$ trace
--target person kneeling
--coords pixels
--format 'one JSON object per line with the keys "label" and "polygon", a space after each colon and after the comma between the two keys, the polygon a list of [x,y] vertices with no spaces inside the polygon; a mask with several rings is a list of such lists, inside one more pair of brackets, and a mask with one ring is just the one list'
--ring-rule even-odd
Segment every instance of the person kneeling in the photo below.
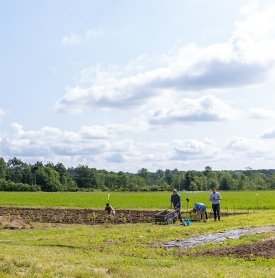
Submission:
{"label": "person kneeling", "polygon": [[105,212],[110,215],[115,216],[115,211],[113,207],[108,204],[110,203],[107,203],[105,207]]}
{"label": "person kneeling", "polygon": [[193,210],[193,212],[197,212],[198,214],[199,221],[203,220],[205,223],[207,218],[208,220],[208,218],[206,210],[206,205],[203,203],[195,203]]}

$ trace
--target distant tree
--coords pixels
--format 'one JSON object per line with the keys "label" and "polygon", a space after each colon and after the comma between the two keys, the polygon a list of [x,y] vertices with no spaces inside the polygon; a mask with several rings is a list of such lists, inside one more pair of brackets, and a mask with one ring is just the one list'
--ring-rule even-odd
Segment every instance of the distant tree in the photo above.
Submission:
{"label": "distant tree", "polygon": [[32,178],[31,167],[26,163],[25,163],[21,160],[15,157],[7,161],[7,179],[12,181],[14,182],[18,182],[30,184],[32,183]]}
{"label": "distant tree", "polygon": [[208,176],[209,173],[212,172],[212,168],[210,166],[206,166],[203,173],[205,176]]}
{"label": "distant tree", "polygon": [[1,156],[0,158],[0,179],[4,179],[6,178],[7,170],[7,166],[5,161]]}
{"label": "distant tree", "polygon": [[191,189],[192,175],[191,171],[187,171],[185,176],[184,185],[185,190],[187,191],[191,190],[190,187]]}
{"label": "distant tree", "polygon": [[87,166],[81,165],[79,165],[71,172],[74,179],[76,183],[79,188],[97,188],[97,183],[94,171]]}
{"label": "distant tree", "polygon": [[198,189],[197,184],[193,181],[191,181],[189,188],[190,191],[196,191]]}
{"label": "distant tree", "polygon": [[36,175],[36,179],[37,185],[39,185],[40,186],[42,191],[46,191],[51,192],[58,191],[62,190],[62,185],[60,182],[59,177],[59,173],[56,171],[51,167],[44,166],[40,166],[36,171],[35,173]]}
{"label": "distant tree", "polygon": [[225,190],[230,190],[234,188],[234,182],[231,175],[229,173],[225,172],[225,174],[224,172],[220,179],[220,189]]}

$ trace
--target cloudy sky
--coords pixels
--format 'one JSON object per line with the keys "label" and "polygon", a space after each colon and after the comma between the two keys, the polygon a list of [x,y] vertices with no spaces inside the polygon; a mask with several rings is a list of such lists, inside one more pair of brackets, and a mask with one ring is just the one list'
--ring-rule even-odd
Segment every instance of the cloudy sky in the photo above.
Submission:
{"label": "cloudy sky", "polygon": [[29,163],[40,161],[62,162],[67,167],[82,164],[101,169],[135,172],[144,167],[151,171],[161,169],[202,170],[208,165],[215,169],[275,168],[275,1],[221,0],[70,0],[24,1],[0,1],[0,64],[0,155],[6,159],[16,156]]}

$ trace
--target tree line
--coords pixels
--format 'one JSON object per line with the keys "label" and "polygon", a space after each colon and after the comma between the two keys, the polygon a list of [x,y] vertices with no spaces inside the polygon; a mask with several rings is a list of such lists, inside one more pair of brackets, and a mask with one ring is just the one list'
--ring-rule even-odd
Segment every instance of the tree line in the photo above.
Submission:
{"label": "tree line", "polygon": [[245,170],[223,171],[216,171],[207,165],[203,171],[182,171],[177,169],[171,170],[168,169],[164,170],[159,169],[155,172],[151,172],[144,168],[140,169],[137,173],[119,172],[100,170],[94,168],[90,168],[86,165],[80,165],[73,167],[66,168],[62,163],[55,164],[51,162],[45,163],[38,161],[33,164],[26,163],[15,157],[6,161],[0,156],[0,191],[45,191],[49,192],[64,191],[91,191],[95,190],[108,191],[166,191],[175,188],[179,190],[194,191],[204,191],[214,187],[223,190],[270,190],[275,189],[275,169],[261,170],[255,170],[249,169]]}

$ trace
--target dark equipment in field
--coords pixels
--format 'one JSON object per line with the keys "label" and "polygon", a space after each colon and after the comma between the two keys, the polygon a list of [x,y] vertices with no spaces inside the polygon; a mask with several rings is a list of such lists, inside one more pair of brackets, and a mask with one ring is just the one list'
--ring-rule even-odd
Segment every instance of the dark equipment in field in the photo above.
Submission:
{"label": "dark equipment in field", "polygon": [[170,224],[175,223],[178,217],[178,212],[177,210],[171,211],[165,210],[160,212],[156,214],[155,215],[155,223],[158,224]]}

